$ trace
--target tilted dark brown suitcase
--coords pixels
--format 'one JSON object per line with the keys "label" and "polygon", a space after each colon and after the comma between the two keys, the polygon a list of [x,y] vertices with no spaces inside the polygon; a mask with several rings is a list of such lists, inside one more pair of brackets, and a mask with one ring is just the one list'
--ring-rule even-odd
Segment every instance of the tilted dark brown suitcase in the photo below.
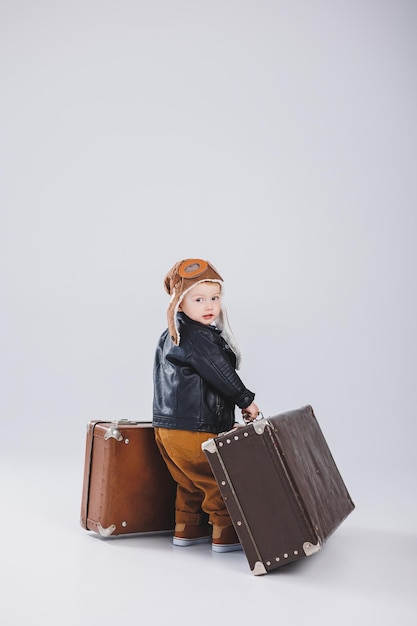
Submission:
{"label": "tilted dark brown suitcase", "polygon": [[263,418],[207,441],[202,446],[217,481],[253,574],[260,575],[303,557],[311,555],[321,549],[325,541],[352,511],[354,506],[310,405],[268,418]]}
{"label": "tilted dark brown suitcase", "polygon": [[112,421],[90,421],[87,427],[86,447],[81,509],[81,526],[105,536],[147,532],[168,531],[174,529],[176,486],[160,454],[155,441],[153,428],[151,422],[136,422],[126,420]]}

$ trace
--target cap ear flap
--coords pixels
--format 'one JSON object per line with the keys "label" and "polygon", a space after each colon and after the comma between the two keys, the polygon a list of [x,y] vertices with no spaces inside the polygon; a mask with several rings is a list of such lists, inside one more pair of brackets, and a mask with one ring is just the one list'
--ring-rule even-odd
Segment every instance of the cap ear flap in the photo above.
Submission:
{"label": "cap ear flap", "polygon": [[178,262],[166,275],[164,279],[164,287],[166,291],[169,295],[172,295],[172,293],[176,285],[179,281],[181,279],[178,273]]}
{"label": "cap ear flap", "polygon": [[171,294],[171,280],[169,275],[166,275],[164,279],[164,287],[166,291],[170,296]]}

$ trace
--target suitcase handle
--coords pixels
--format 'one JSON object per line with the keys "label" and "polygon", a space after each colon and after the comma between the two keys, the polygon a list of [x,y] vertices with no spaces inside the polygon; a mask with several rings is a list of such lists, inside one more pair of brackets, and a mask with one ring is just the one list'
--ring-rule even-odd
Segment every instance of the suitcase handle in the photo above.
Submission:
{"label": "suitcase handle", "polygon": [[252,423],[255,421],[260,420],[264,418],[263,413],[260,411],[259,410],[257,417],[253,420],[248,419],[246,416],[247,414],[244,412],[242,412],[242,416],[245,423],[245,425],[247,425]]}

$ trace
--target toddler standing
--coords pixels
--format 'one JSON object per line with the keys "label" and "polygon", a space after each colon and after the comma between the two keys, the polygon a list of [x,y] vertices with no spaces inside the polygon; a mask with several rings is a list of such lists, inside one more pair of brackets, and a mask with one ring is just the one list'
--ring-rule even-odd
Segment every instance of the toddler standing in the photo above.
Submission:
{"label": "toddler standing", "polygon": [[175,518],[174,545],[185,546],[212,541],[212,548],[216,553],[242,549],[217,484],[201,446],[204,441],[232,428],[235,422],[235,406],[239,407],[247,420],[254,420],[260,411],[254,401],[255,394],[246,388],[236,372],[239,365],[240,353],[228,323],[226,311],[222,299],[222,278],[212,264],[202,259],[186,259],[176,263],[165,277],[164,286],[171,298],[167,313],[168,327],[161,335],[155,354],[153,378],[154,382],[153,418],[156,442],[167,466],[177,485]]}

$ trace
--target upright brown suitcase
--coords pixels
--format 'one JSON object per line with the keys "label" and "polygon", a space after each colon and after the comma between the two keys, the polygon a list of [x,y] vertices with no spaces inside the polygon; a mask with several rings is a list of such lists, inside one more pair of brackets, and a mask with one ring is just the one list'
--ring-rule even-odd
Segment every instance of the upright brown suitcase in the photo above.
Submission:
{"label": "upright brown suitcase", "polygon": [[305,407],[256,421],[209,440],[202,446],[217,481],[253,574],[257,575],[264,574],[292,561],[314,554],[355,507],[335,463],[311,406]]}
{"label": "upright brown suitcase", "polygon": [[168,471],[155,442],[153,428],[151,422],[136,422],[125,420],[115,422],[91,421],[87,427],[86,448],[81,510],[81,524],[83,528],[94,531],[105,537],[116,535],[173,530],[175,523],[175,501],[176,485]]}

